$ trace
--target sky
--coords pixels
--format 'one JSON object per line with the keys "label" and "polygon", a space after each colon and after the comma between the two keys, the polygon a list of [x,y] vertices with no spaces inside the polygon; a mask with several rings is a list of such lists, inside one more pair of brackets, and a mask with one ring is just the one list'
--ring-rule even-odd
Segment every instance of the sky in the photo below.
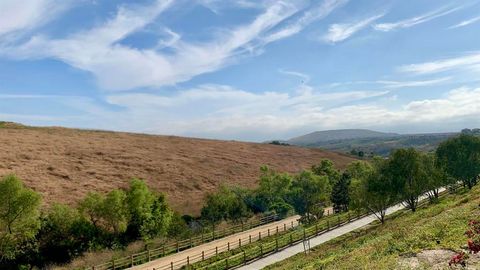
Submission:
{"label": "sky", "polygon": [[60,126],[232,140],[261,141],[272,139],[285,139],[319,130],[357,128],[403,133],[445,132],[480,127],[480,0],[406,0],[138,0],[134,1],[106,0],[0,0],[0,120],[40,126]]}

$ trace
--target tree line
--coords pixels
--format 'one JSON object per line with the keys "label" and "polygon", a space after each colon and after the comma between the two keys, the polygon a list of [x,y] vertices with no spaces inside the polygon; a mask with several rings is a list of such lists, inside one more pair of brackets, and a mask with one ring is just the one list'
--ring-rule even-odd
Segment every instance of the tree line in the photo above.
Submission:
{"label": "tree line", "polygon": [[127,189],[115,189],[106,194],[90,192],[80,202],[76,208],[57,203],[48,208],[42,208],[40,195],[24,186],[19,178],[13,175],[5,176],[0,182],[0,269],[19,269],[21,265],[40,268],[50,264],[60,264],[65,263],[87,251],[121,248],[138,239],[149,240],[160,237],[173,238],[193,232],[192,224],[208,224],[214,228],[222,221],[244,223],[254,214],[265,213],[275,213],[281,218],[293,213],[301,215],[301,222],[310,223],[323,217],[325,207],[332,206],[336,212],[352,210],[366,210],[376,215],[380,221],[384,223],[387,207],[402,201],[412,211],[416,210],[421,195],[427,193],[433,202],[438,198],[440,188],[460,181],[469,189],[477,183],[480,172],[480,139],[471,135],[464,134],[441,143],[435,153],[421,153],[412,148],[395,150],[387,159],[376,157],[368,161],[354,161],[342,171],[336,168],[331,160],[323,160],[309,169],[295,174],[279,173],[265,166],[261,167],[261,174],[257,188],[225,187],[207,195],[199,218],[181,216],[170,208],[164,194],[152,192],[142,180],[133,179]]}

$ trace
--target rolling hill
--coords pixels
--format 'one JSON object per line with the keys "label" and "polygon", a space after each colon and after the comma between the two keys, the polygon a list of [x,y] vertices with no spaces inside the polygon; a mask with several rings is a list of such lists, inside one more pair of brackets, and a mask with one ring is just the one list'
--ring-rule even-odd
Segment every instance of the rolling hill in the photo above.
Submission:
{"label": "rolling hill", "polygon": [[406,134],[386,133],[361,129],[347,129],[345,130],[336,130],[320,131],[293,138],[284,142],[293,145],[302,146],[329,150],[346,153],[352,153],[356,154],[361,153],[365,155],[373,155],[371,154],[386,156],[394,149],[402,148],[413,147],[419,150],[428,152],[434,150],[438,144],[447,139],[459,133],[436,133],[414,134]]}
{"label": "rolling hill", "polygon": [[261,165],[268,165],[278,170],[293,173],[309,167],[324,158],[332,159],[341,169],[354,159],[345,155],[317,149],[310,149],[291,146],[279,146],[264,144],[151,135],[114,132],[81,130],[52,127],[46,128],[28,127],[11,123],[0,122],[0,177],[12,173],[17,174],[27,185],[43,195],[43,203],[60,202],[71,204],[78,202],[88,191],[107,192],[114,188],[126,187],[130,179],[135,177],[145,179],[149,186],[155,190],[165,192],[174,209],[183,213],[197,214],[202,206],[204,195],[214,190],[223,184],[230,185],[240,185],[244,187],[254,187],[257,182]]}

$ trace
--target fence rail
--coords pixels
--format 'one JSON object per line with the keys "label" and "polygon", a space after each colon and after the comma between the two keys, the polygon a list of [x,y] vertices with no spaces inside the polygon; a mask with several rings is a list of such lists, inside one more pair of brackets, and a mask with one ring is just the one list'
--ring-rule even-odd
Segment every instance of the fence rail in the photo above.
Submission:
{"label": "fence rail", "polygon": [[243,224],[232,226],[226,229],[203,232],[199,235],[174,242],[161,244],[161,246],[128,256],[118,258],[108,262],[85,268],[85,270],[91,269],[92,270],[119,270],[142,264],[165,256],[173,253],[177,253],[183,250],[224,237],[260,226],[274,222],[278,219],[278,215],[268,215],[257,220]]}

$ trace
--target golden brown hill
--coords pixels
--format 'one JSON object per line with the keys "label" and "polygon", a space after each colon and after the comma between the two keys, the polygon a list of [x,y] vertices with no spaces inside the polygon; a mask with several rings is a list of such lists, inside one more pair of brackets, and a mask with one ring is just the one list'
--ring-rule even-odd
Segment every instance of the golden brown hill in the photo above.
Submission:
{"label": "golden brown hill", "polygon": [[177,210],[183,213],[197,214],[201,208],[203,198],[206,193],[214,190],[222,184],[232,184],[247,187],[253,187],[257,184],[260,165],[268,165],[279,171],[293,173],[309,167],[324,158],[332,159],[338,167],[342,168],[354,159],[341,154],[314,149],[230,141],[224,141],[138,134],[56,128],[32,128],[19,125],[3,124],[0,128],[0,176],[15,172],[30,187],[41,193],[47,204],[55,201],[73,204],[79,200],[89,191],[106,192],[114,188],[122,188],[127,186],[130,179],[135,177],[145,179],[149,186],[158,191],[165,192],[172,206]]}

